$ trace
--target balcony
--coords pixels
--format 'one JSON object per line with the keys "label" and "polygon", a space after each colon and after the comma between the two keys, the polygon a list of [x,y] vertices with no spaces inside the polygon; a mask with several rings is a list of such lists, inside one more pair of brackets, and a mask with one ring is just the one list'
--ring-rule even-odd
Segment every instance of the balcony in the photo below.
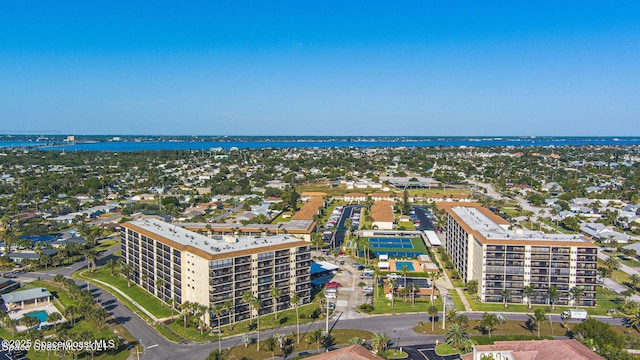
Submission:
{"label": "balcony", "polygon": [[300,261],[309,260],[311,258],[310,254],[306,253],[308,254],[298,255],[296,257],[296,261]]}
{"label": "balcony", "polygon": [[241,266],[236,266],[235,268],[235,272],[237,273],[246,272],[251,270],[251,265],[245,265]]}
{"label": "balcony", "polygon": [[270,275],[274,273],[273,269],[266,269],[258,271],[258,275],[261,276],[266,275]]}
{"label": "balcony", "polygon": [[210,271],[210,275],[211,277],[215,277],[227,275],[231,274],[233,272],[231,268],[224,268],[226,269],[218,270],[214,270]]}
{"label": "balcony", "polygon": [[239,289],[249,287],[251,286],[251,281],[245,281],[241,282],[236,282],[235,287],[237,289]]}

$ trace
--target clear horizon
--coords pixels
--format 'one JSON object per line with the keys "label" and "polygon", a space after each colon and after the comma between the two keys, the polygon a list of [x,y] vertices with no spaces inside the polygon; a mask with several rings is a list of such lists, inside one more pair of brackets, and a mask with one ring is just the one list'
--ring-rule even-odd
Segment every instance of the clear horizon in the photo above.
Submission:
{"label": "clear horizon", "polygon": [[207,133],[234,136],[446,136],[491,137],[526,136],[598,136],[619,137],[640,135],[637,124],[640,113],[640,24],[637,20],[640,2],[624,1],[611,4],[598,1],[514,3],[457,1],[442,3],[368,1],[365,6],[335,1],[316,4],[293,2],[269,3],[238,2],[228,3],[195,2],[181,7],[172,2],[159,1],[150,6],[116,0],[105,4],[72,1],[63,3],[45,1],[35,6],[19,1],[0,4],[0,111],[0,133],[29,134],[184,136]]}

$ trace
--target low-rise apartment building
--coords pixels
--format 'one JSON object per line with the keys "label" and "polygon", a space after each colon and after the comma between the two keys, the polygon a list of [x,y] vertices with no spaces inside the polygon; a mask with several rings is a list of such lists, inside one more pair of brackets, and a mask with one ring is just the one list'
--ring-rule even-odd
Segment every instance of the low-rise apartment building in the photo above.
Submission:
{"label": "low-rise apartment building", "polygon": [[[510,223],[477,204],[451,204],[442,206],[447,211],[447,231],[444,245],[463,281],[478,280],[478,297],[485,302],[503,302],[520,303],[548,304],[552,301],[558,305],[575,305],[575,299],[568,292],[575,287],[583,289],[583,293],[576,298],[579,306],[594,306],[596,293],[597,255],[598,247],[586,238],[578,234],[546,234],[542,232],[517,229],[513,230]],[[557,290],[559,297],[553,300],[549,297],[549,289],[553,286]],[[523,289],[533,284],[533,293],[529,297]]]}
{"label": "low-rise apartment building", "polygon": [[[239,237],[226,235],[208,237],[156,219],[126,222],[122,228],[122,262],[131,267],[131,280],[144,289],[165,302],[172,299],[178,304],[194,302],[210,308],[216,305],[223,306],[228,300],[232,301],[232,309],[221,317],[221,324],[248,319],[252,314],[252,308],[241,298],[246,291],[250,291],[261,300],[260,315],[273,312],[273,300],[269,293],[274,286],[281,290],[282,295],[277,302],[278,311],[290,308],[290,294],[297,293],[301,304],[308,303],[310,299],[310,271],[311,257],[309,244],[302,240],[288,235]],[[206,322],[212,326],[217,325],[216,318],[207,313]]]}

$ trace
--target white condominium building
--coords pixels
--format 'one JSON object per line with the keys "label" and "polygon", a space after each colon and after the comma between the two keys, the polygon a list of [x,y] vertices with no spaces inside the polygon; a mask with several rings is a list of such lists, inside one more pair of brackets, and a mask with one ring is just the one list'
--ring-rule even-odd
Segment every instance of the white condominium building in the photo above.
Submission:
{"label": "white condominium building", "polygon": [[[447,229],[445,241],[445,247],[451,258],[463,281],[478,280],[478,297],[485,302],[504,302],[519,303],[548,304],[552,301],[559,305],[573,304],[577,301],[578,305],[595,306],[597,246],[580,234],[546,234],[542,232],[517,229],[513,230],[510,223],[477,204],[449,204],[441,206],[447,211]],[[574,299],[569,292],[574,287],[584,290]],[[554,300],[549,291],[554,286],[559,296]],[[533,293],[529,295],[523,290],[533,284]]]}
{"label": "white condominium building", "polygon": [[[172,298],[178,305],[188,301],[201,304],[210,308],[232,300],[232,310],[220,317],[221,324],[240,321],[250,317],[252,309],[241,298],[246,291],[250,291],[261,300],[262,306],[259,311],[261,315],[273,312],[273,299],[269,294],[273,287],[280,289],[282,296],[276,301],[278,311],[290,308],[290,294],[297,293],[301,304],[308,303],[310,299],[310,266],[311,260],[309,243],[288,235],[266,236],[246,236],[240,237],[225,235],[208,237],[156,219],[146,219],[124,223],[122,230],[122,261],[130,266],[132,270],[130,277],[135,283],[166,303]],[[213,326],[217,325],[215,317],[207,314],[207,323]]]}

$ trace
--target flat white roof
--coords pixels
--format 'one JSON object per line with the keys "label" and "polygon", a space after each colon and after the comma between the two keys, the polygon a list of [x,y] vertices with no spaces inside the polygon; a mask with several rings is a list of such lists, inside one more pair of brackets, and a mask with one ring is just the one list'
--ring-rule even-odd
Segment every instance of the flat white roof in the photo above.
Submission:
{"label": "flat white roof", "polygon": [[540,231],[522,230],[518,232],[506,229],[492,220],[478,209],[471,207],[452,207],[451,210],[463,220],[470,228],[479,232],[488,240],[503,240],[526,241],[553,241],[574,242],[578,243],[583,242],[590,243],[587,239],[578,234],[546,234]]}
{"label": "flat white roof", "polygon": [[425,230],[424,233],[426,235],[427,239],[432,246],[440,246],[443,244],[442,243],[434,231]]}
{"label": "flat white roof", "polygon": [[[252,236],[232,237],[234,236],[215,236],[211,238],[153,218],[147,218],[142,220],[128,222],[133,225],[144,229],[152,233],[183,245],[187,246],[191,246],[211,254],[218,254],[254,248],[261,248],[286,243],[291,243],[300,242],[303,240],[287,235],[263,236],[256,237]],[[235,242],[229,242],[234,240],[235,238]]]}

